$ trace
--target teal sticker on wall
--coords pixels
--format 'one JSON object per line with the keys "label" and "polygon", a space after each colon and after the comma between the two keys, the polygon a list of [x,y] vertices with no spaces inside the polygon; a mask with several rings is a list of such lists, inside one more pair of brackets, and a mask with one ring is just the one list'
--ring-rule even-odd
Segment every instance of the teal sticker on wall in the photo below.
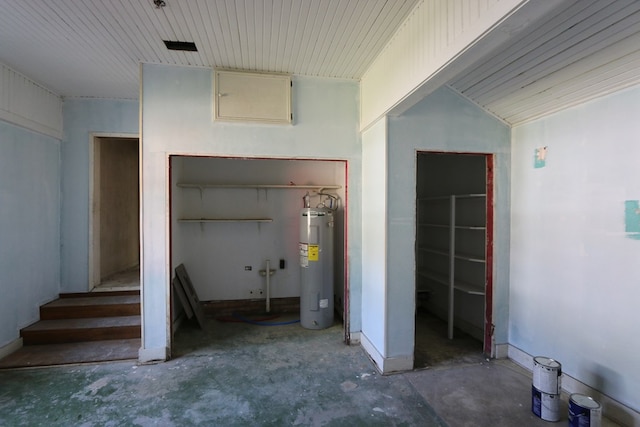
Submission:
{"label": "teal sticker on wall", "polygon": [[534,154],[534,168],[541,168],[545,167],[546,163],[547,148],[546,146],[544,147],[540,147],[535,149]]}
{"label": "teal sticker on wall", "polygon": [[627,237],[637,240],[640,240],[640,201],[636,200],[629,200],[625,202],[625,232],[627,233]]}

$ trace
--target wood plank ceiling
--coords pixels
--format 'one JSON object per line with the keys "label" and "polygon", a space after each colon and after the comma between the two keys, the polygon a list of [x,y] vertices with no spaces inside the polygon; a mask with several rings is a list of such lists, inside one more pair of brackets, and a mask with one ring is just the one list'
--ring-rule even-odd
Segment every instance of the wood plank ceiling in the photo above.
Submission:
{"label": "wood plank ceiling", "polygon": [[[138,66],[140,62],[226,68],[358,80],[419,0],[164,0],[165,6],[157,8],[152,0],[0,0],[0,61],[63,96],[80,97],[138,98]],[[195,42],[198,52],[168,51],[162,40]]]}
{"label": "wood plank ceiling", "polygon": [[[439,0],[164,0],[166,6],[157,8],[152,0],[0,0],[0,61],[62,96],[73,97],[138,98],[139,62],[226,68],[358,80],[419,2]],[[488,52],[479,63],[453,76],[449,83],[451,87],[509,124],[516,125],[630,86],[640,84],[640,0],[555,0],[557,9],[526,27],[514,29],[508,42],[492,52]],[[168,51],[162,40],[194,41],[198,52]],[[446,0],[457,5],[485,0]]]}
{"label": "wood plank ceiling", "polygon": [[452,80],[449,85],[476,103],[512,125],[523,123],[633,85],[640,84],[640,0],[576,0],[559,2],[557,8],[531,25],[498,50],[484,57],[483,61]]}

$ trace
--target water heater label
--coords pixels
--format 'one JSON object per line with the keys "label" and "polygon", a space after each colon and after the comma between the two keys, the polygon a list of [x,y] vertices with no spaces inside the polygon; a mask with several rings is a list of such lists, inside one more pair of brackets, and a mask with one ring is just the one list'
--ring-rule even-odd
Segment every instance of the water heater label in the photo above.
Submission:
{"label": "water heater label", "polygon": [[328,308],[329,306],[329,300],[327,299],[320,299],[319,304],[319,308]]}
{"label": "water heater label", "polygon": [[309,261],[318,261],[319,259],[319,246],[317,245],[309,245],[308,248],[308,257]]}
{"label": "water heater label", "polygon": [[301,267],[308,267],[308,262],[309,256],[308,258],[309,252],[309,248],[307,243],[299,243],[300,263]]}

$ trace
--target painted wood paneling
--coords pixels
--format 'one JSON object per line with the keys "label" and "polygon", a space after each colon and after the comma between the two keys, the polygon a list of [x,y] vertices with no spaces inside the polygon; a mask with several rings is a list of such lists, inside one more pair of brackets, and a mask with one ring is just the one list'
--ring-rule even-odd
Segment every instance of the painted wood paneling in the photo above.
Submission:
{"label": "painted wood paneling", "polygon": [[8,122],[58,139],[62,139],[62,100],[58,95],[31,80],[5,65],[0,64],[0,119]]}
{"label": "painted wood paneling", "polygon": [[[59,210],[61,200],[60,181],[61,175],[60,156],[61,142],[54,138],[0,120],[0,272],[2,270],[0,308],[0,348],[19,340],[19,330],[38,320],[38,307],[56,297],[60,290],[60,253],[61,235],[59,226],[61,217]],[[6,99],[3,94],[0,99],[4,103]]]}
{"label": "painted wood paneling", "polygon": [[509,14],[522,2],[518,0],[451,0],[447,1],[425,0],[415,8],[363,76],[361,83],[361,128],[365,128],[390,109],[446,65],[505,16]]}
{"label": "painted wood paneling", "polygon": [[527,30],[509,40],[501,49],[489,54],[480,62],[450,82],[450,86],[484,108],[513,125],[521,124],[633,85],[640,84],[640,75],[637,71],[640,64],[640,2],[629,0],[585,0],[577,2],[560,2],[558,8],[543,16]]}
{"label": "painted wood paneling", "polygon": [[[0,55],[6,63],[66,97],[97,97],[134,99],[138,97],[139,63],[151,63],[218,68],[358,80],[419,0],[207,0],[167,1],[164,8],[156,8],[150,0],[112,1],[90,0],[60,0],[53,2],[25,1],[1,1],[0,28]],[[191,41],[199,48],[197,52],[169,51],[162,40]]]}

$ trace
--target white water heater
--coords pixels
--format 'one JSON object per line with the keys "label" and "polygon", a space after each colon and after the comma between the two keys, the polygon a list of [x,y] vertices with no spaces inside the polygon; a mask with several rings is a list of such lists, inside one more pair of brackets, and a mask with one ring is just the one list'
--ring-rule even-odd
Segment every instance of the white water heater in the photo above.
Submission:
{"label": "white water heater", "polygon": [[334,314],[333,295],[333,249],[334,219],[332,210],[324,207],[316,208],[303,208],[301,212],[299,251],[300,249],[301,283],[300,310],[300,322],[303,327],[309,329],[323,329],[332,326]]}

